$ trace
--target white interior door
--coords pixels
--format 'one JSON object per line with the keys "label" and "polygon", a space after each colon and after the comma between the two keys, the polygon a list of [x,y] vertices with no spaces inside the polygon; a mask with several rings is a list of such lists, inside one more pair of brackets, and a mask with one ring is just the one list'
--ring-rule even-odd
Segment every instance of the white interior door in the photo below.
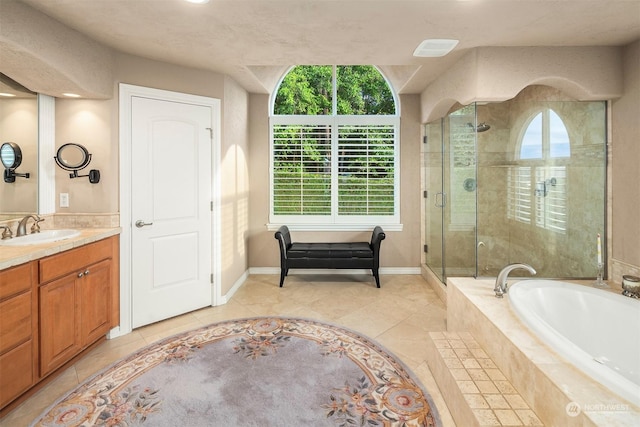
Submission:
{"label": "white interior door", "polygon": [[179,102],[133,96],[131,110],[131,244],[132,324],[134,328],[174,316],[212,304],[212,259],[211,255],[212,239],[212,107]]}

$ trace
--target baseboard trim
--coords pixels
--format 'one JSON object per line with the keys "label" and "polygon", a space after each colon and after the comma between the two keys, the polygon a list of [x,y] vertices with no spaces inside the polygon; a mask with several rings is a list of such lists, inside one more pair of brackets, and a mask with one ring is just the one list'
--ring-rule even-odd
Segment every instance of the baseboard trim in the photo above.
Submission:
{"label": "baseboard trim", "polygon": [[227,303],[240,288],[248,278],[250,274],[250,270],[248,269],[239,277],[228,292],[224,295],[220,297],[218,305],[223,305]]}
{"label": "baseboard trim", "polygon": [[[291,269],[289,272],[290,275],[302,275],[306,274],[321,275],[333,275],[337,274],[354,275],[371,274],[371,270],[367,269]],[[421,271],[420,267],[381,267],[379,271],[380,275],[420,275]],[[276,267],[251,267],[248,274],[280,275],[280,268]]]}

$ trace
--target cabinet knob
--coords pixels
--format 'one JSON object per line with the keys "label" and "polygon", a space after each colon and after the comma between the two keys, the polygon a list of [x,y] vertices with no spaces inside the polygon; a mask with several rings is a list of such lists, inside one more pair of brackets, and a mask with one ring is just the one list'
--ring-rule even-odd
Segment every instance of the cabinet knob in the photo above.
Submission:
{"label": "cabinet knob", "polygon": [[84,273],[83,272],[79,272],[77,275],[78,278],[82,278],[84,275]]}
{"label": "cabinet knob", "polygon": [[89,274],[90,272],[91,271],[87,269],[84,273],[85,276]]}

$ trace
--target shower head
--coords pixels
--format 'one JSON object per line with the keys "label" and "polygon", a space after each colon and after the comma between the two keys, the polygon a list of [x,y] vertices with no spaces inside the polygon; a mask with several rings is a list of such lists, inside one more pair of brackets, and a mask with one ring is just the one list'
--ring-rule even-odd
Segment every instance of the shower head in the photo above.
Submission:
{"label": "shower head", "polygon": [[476,128],[476,132],[484,132],[490,129],[490,125],[487,124],[483,122],[479,124],[478,125]]}
{"label": "shower head", "polygon": [[[476,132],[484,132],[490,129],[491,126],[487,124],[485,122],[479,123],[475,129]],[[474,127],[472,123],[468,122],[467,125],[468,126],[472,128]]]}

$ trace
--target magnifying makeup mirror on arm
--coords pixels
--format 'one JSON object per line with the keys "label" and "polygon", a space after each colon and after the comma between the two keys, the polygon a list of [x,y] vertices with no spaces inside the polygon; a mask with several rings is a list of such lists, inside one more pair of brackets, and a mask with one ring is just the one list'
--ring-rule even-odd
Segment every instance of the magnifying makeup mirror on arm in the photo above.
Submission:
{"label": "magnifying makeup mirror on arm", "polygon": [[54,158],[59,167],[65,170],[72,172],[69,175],[71,179],[81,177],[88,177],[91,184],[97,184],[100,180],[100,172],[96,169],[91,169],[87,175],[79,175],[78,172],[88,166],[91,160],[91,155],[84,146],[74,143],[68,143],[63,145],[58,149],[57,154]]}
{"label": "magnifying makeup mirror on arm", "polygon": [[14,183],[17,177],[30,178],[30,173],[17,173],[15,170],[22,164],[22,152],[18,144],[11,142],[5,142],[0,147],[0,159],[5,169],[3,174],[5,183]]}

